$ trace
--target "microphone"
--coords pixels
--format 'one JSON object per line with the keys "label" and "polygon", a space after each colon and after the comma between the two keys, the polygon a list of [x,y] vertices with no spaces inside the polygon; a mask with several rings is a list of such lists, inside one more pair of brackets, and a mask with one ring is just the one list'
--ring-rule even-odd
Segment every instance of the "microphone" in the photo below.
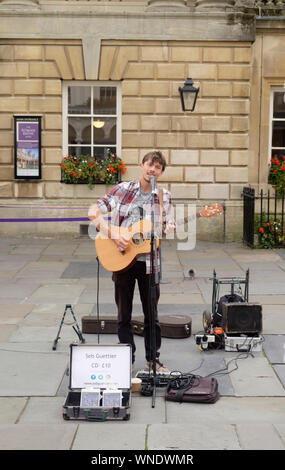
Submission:
{"label": "microphone", "polygon": [[155,178],[154,176],[150,176],[151,192],[153,195],[155,192]]}

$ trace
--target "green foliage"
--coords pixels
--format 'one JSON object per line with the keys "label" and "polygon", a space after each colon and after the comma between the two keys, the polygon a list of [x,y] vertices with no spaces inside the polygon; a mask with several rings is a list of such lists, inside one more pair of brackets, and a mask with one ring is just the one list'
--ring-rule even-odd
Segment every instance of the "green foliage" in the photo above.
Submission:
{"label": "green foliage", "polygon": [[256,248],[261,248],[270,249],[284,244],[284,236],[282,236],[282,230],[281,223],[279,219],[274,220],[274,217],[270,215],[268,220],[266,213],[262,213],[262,222],[260,215],[255,215],[255,222],[254,231],[258,236],[258,241],[255,245]]}
{"label": "green foliage", "polygon": [[70,156],[64,158],[60,164],[62,173],[61,181],[65,183],[81,183],[86,182],[91,190],[95,182],[98,182],[108,184],[116,184],[118,181],[119,173],[125,174],[126,170],[126,167],[123,161],[110,151],[108,157],[102,159],[91,156],[82,155],[78,156],[68,155]]}
{"label": "green foliage", "polygon": [[269,172],[269,176],[268,180],[271,185],[275,188],[276,193],[280,196],[284,193],[285,193],[285,156],[276,157],[278,156],[276,156],[270,160],[271,163]]}

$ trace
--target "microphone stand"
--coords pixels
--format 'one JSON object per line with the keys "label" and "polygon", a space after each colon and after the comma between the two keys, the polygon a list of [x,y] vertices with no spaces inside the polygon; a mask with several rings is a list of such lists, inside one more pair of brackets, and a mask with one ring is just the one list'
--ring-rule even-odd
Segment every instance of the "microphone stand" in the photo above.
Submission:
{"label": "microphone stand", "polygon": [[152,224],[151,233],[151,239],[150,246],[151,244],[150,261],[151,263],[150,276],[149,303],[151,315],[150,328],[151,340],[150,342],[152,354],[153,385],[152,404],[152,408],[156,407],[155,406],[156,390],[156,348],[156,334],[155,319],[156,297],[156,286],[159,281],[158,271],[157,256],[157,243],[154,231],[155,223],[154,214],[154,202],[155,190],[154,177],[151,177],[151,190],[152,194],[151,201],[151,220]]}

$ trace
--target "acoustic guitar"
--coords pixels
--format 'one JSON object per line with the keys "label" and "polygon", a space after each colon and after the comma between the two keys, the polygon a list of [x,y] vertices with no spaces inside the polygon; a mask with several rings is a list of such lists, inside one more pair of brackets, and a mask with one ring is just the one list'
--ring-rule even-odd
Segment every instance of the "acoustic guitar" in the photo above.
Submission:
{"label": "acoustic guitar", "polygon": [[[111,227],[111,238],[107,238],[104,234],[98,233],[95,240],[95,245],[98,257],[101,263],[106,270],[114,272],[118,272],[123,271],[130,267],[136,260],[137,256],[151,252],[151,242],[150,238],[153,222],[143,219],[128,227]],[[185,223],[190,220],[197,217],[207,217],[207,218],[221,214],[223,211],[222,206],[215,204],[216,205],[206,206],[198,213],[193,216],[185,217],[182,221],[176,222],[176,224]],[[125,251],[119,251],[113,239],[122,235],[130,241]],[[156,246],[158,249],[160,243],[159,238],[156,238]]]}

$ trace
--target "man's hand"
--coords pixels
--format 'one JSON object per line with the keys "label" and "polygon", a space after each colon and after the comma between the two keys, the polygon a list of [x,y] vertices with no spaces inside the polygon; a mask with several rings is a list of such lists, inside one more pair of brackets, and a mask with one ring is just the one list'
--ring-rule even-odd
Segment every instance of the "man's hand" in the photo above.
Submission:
{"label": "man's hand", "polygon": [[172,233],[176,230],[176,226],[173,222],[169,221],[166,225],[164,229],[164,234],[167,235],[168,233]]}
{"label": "man's hand", "polygon": [[128,239],[123,236],[118,236],[120,237],[116,238],[113,239],[119,251],[122,252],[126,250],[128,246],[129,242],[129,239]]}

